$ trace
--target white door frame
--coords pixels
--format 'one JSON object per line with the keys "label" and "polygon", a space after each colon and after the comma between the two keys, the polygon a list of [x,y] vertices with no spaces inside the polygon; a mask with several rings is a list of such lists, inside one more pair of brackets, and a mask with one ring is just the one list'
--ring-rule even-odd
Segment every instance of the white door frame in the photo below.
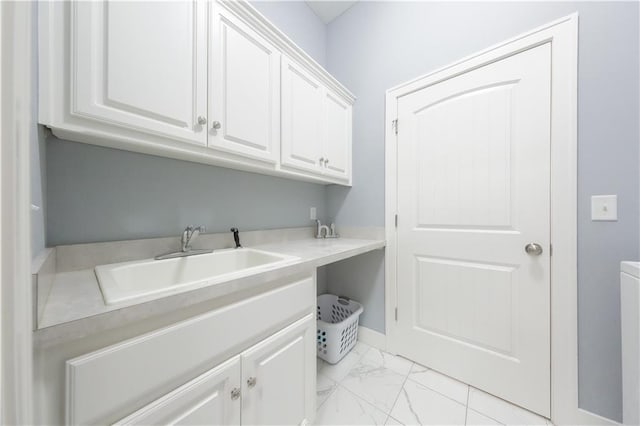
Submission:
{"label": "white door frame", "polygon": [[[551,239],[553,250],[551,266],[551,419],[556,424],[602,424],[612,422],[578,407],[577,310],[577,56],[578,14],[575,13],[508,40],[435,71],[389,89],[386,94],[385,167],[385,227],[386,231],[385,306],[387,346],[392,353],[397,346],[394,340],[396,328],[397,288],[397,232],[396,225],[397,203],[397,135],[393,122],[397,117],[398,98],[460,74],[542,44],[550,42],[552,46],[551,189]],[[401,132],[403,123],[397,124]]]}
{"label": "white door frame", "polygon": [[31,278],[30,212],[30,137],[35,128],[31,97],[32,74],[35,70],[32,61],[33,2],[1,2],[0,7],[0,37],[2,41],[0,49],[0,160],[0,205],[1,209],[0,226],[0,274],[1,279],[0,296],[0,310],[2,314],[0,371],[2,376],[0,388],[0,424],[33,424],[32,335],[33,328]]}

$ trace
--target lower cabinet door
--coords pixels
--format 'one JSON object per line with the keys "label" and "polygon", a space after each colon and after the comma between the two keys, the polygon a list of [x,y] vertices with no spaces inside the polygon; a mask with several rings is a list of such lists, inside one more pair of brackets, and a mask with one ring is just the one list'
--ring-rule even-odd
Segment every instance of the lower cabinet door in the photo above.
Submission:
{"label": "lower cabinet door", "polygon": [[246,351],[242,355],[242,378],[243,382],[242,415],[242,423],[246,425],[264,424],[269,425],[286,425],[312,423],[315,413],[315,391],[316,369],[315,339],[316,325],[314,316],[312,313]]}
{"label": "lower cabinet door", "polygon": [[236,356],[178,388],[114,424],[119,425],[238,425],[240,421],[241,406],[240,367],[240,356]]}

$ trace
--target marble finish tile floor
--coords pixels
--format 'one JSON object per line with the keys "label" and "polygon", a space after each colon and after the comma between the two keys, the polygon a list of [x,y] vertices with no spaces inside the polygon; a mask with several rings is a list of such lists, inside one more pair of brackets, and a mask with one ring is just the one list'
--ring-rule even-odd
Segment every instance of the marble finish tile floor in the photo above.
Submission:
{"label": "marble finish tile floor", "polygon": [[552,425],[549,421],[535,414],[418,364],[358,342],[355,348],[338,364],[332,365],[318,359],[317,378],[317,408],[316,425],[505,425]]}

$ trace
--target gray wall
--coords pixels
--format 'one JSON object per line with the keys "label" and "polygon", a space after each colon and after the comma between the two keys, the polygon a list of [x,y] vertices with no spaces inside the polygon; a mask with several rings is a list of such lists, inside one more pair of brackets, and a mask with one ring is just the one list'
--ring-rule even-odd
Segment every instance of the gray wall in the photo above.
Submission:
{"label": "gray wall", "polygon": [[379,297],[379,293],[384,295],[384,250],[375,250],[370,252],[326,266],[326,282],[327,292],[335,295],[346,296],[362,304],[365,309],[359,320],[359,325],[384,333],[385,325],[384,308],[384,297]]}
{"label": "gray wall", "polygon": [[313,58],[317,62],[324,67],[326,64],[326,47],[327,27],[303,1],[269,1],[259,0],[255,1],[251,0],[251,4],[289,37],[293,41]]}
{"label": "gray wall", "polygon": [[187,224],[205,225],[208,232],[228,232],[233,225],[245,230],[270,229],[287,227],[310,226],[309,207],[317,207],[319,216],[324,218],[325,186],[176,160],[69,142],[50,137],[47,141],[47,243],[52,246],[72,243],[106,241],[179,235]]}
{"label": "gray wall", "polygon": [[[639,259],[639,161],[638,98],[639,52],[638,3],[593,2],[589,3],[389,2],[360,2],[328,26],[327,41],[327,65],[329,70],[358,97],[354,110],[354,164],[353,189],[331,187],[327,190],[329,215],[335,214],[337,225],[384,226],[384,117],[385,89],[440,67],[505,39],[576,11],[580,13],[579,48],[579,108],[578,197],[579,266],[579,387],[581,408],[621,421],[621,388],[619,294],[619,261]],[[618,194],[618,223],[590,222],[590,196],[595,194]],[[357,294],[362,286],[371,286],[375,296],[367,296],[373,306],[382,306],[385,294],[377,276],[357,281],[358,273],[352,273],[354,280],[342,291]],[[363,323],[378,325],[384,322],[382,309],[375,312],[380,318],[363,317]],[[383,261],[372,258],[366,268],[374,268]],[[330,268],[328,277],[336,276]],[[350,269],[341,265],[334,268]]]}
{"label": "gray wall", "polygon": [[[76,243],[178,235],[187,224],[205,224],[210,232],[227,232],[230,226],[237,226],[242,230],[264,229],[301,226],[311,226],[309,219],[309,207],[316,206],[320,218],[325,219],[326,190],[324,186],[243,172],[222,168],[103,148],[60,140],[52,136],[46,142],[46,233],[48,246]],[[255,7],[321,64],[325,64],[326,27],[304,2],[252,2]],[[32,179],[34,200],[38,200],[40,170],[44,170],[44,160],[34,143],[32,162]],[[34,217],[34,246],[41,246],[38,217]]]}

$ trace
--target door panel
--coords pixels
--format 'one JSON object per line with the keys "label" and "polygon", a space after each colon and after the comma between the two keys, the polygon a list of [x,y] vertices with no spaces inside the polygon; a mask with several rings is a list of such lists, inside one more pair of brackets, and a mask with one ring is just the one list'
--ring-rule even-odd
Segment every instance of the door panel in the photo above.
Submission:
{"label": "door panel", "polygon": [[[242,357],[243,387],[243,424],[289,425],[312,421],[315,411],[315,377],[316,373],[315,334],[315,319],[312,314],[302,319],[244,353]],[[249,385],[250,379],[255,379],[255,385]]]}
{"label": "door panel", "polygon": [[240,424],[241,397],[233,398],[231,394],[233,389],[240,389],[240,357],[237,356],[209,371],[129,416],[114,424],[119,425],[236,425]]}
{"label": "door panel", "polygon": [[416,112],[416,123],[419,140],[437,140],[439,143],[424,143],[417,147],[418,158],[423,159],[423,164],[418,170],[418,194],[429,194],[418,201],[418,225],[422,227],[443,227],[495,229],[512,229],[511,216],[511,185],[510,164],[512,140],[509,130],[511,123],[511,106],[514,84],[509,82],[488,87],[483,87],[456,94]]}
{"label": "door panel", "polygon": [[[280,138],[280,54],[276,47],[265,40],[254,31],[216,3],[212,3],[211,38],[212,53],[209,64],[211,86],[210,95],[209,146],[227,151],[245,155],[275,163],[278,159]],[[212,128],[215,122],[221,123],[219,129]]]}
{"label": "door panel", "polygon": [[84,2],[72,2],[72,46],[71,65],[73,70],[72,87],[72,114],[151,134],[155,134],[204,145],[207,137],[205,129],[197,123],[197,117],[207,113],[206,96],[207,85],[206,64],[206,3],[198,1],[184,2],[130,2],[108,1]]}
{"label": "door panel", "polygon": [[[398,321],[395,338],[400,353],[425,365],[548,417],[550,413],[550,215],[550,44],[545,44],[450,78],[403,97],[398,100],[399,133],[398,138]],[[540,256],[527,254],[523,248],[532,241],[544,248]]]}
{"label": "door panel", "polygon": [[322,152],[324,132],[323,111],[323,88],[317,80],[298,65],[283,56],[282,61],[282,152],[281,161],[283,165],[321,173],[320,158],[324,156]]}
{"label": "door panel", "polygon": [[326,132],[324,148],[324,154],[327,160],[324,173],[342,178],[348,179],[349,177],[351,138],[351,106],[331,92],[327,90],[325,96],[325,123]]}

